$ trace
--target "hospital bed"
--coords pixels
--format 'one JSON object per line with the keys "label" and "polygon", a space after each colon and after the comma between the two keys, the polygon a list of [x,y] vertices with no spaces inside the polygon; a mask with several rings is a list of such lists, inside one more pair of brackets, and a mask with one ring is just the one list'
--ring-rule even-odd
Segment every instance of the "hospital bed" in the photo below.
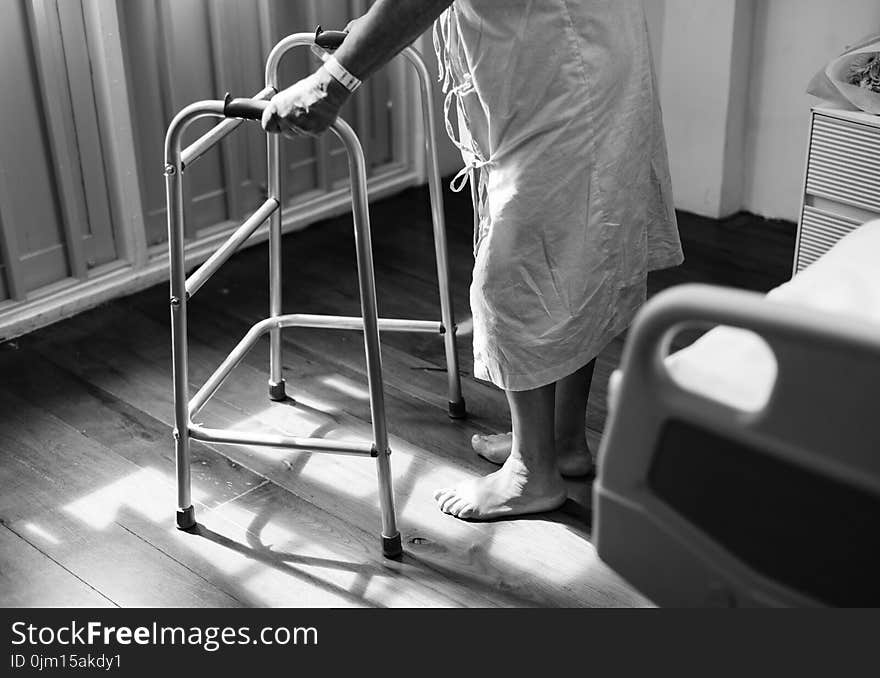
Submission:
{"label": "hospital bed", "polygon": [[[660,606],[780,606],[797,605],[880,606],[880,219],[853,231],[813,264],[767,295],[703,285],[684,285],[659,294],[644,307],[630,331],[620,369],[612,377],[609,392],[610,409],[594,493],[595,540],[599,557]],[[714,327],[689,347],[670,355],[671,341],[684,329]]]}

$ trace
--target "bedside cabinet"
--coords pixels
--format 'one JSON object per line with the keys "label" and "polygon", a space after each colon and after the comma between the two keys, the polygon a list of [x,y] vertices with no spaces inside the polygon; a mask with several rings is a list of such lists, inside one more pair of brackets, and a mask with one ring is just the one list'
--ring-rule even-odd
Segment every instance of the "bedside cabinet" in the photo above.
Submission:
{"label": "bedside cabinet", "polygon": [[869,220],[880,218],[880,116],[818,106],[812,109],[802,207],[794,259],[794,273],[799,272],[817,259],[848,233]]}

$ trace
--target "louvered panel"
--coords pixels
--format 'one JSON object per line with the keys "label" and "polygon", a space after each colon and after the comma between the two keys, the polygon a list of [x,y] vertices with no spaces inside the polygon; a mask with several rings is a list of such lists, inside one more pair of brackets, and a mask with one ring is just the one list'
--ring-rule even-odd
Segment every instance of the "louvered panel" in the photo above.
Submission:
{"label": "louvered panel", "polygon": [[829,250],[837,244],[843,237],[832,233],[828,233],[820,231],[807,231],[802,234],[802,242],[806,244],[811,244]]}
{"label": "louvered panel", "polygon": [[802,232],[814,232],[827,233],[839,239],[860,226],[862,222],[810,206],[805,206],[804,210]]}
{"label": "louvered panel", "polygon": [[803,244],[799,249],[798,265],[797,270],[800,271],[816,261],[826,251],[824,248],[820,248],[807,244]]}
{"label": "louvered panel", "polygon": [[835,246],[846,234],[852,231],[843,232],[828,230],[821,230],[818,228],[809,228],[805,227],[801,235],[802,242],[812,244],[823,247],[827,250]]}
{"label": "louvered panel", "polygon": [[828,140],[845,147],[858,154],[870,155],[870,149],[880,143],[880,135],[871,128],[864,125],[864,133],[854,126],[838,127],[823,121],[821,116],[817,116],[817,122],[813,132],[818,140]]}
{"label": "louvered panel", "polygon": [[838,138],[826,134],[824,135],[814,135],[812,139],[812,148],[820,150],[824,150],[832,154],[838,152],[845,151],[847,158],[855,158],[861,161],[870,163],[875,157],[872,148],[864,147],[860,145],[852,144],[845,144]]}
{"label": "louvered panel", "polygon": [[840,117],[834,117],[821,113],[817,113],[815,117],[814,127],[814,131],[822,132],[826,130],[832,131],[836,137],[847,137],[858,142],[869,138],[873,138],[875,143],[880,141],[880,129],[862,123],[844,119]]}
{"label": "louvered panel", "polygon": [[802,216],[797,270],[801,270],[823,253],[829,250],[841,239],[859,226],[860,222],[807,205],[804,209]]}
{"label": "louvered panel", "polygon": [[815,176],[808,180],[807,189],[808,193],[872,211],[880,211],[880,195],[864,186],[854,185],[854,178],[832,177],[824,177],[820,179]]}
{"label": "louvered panel", "polygon": [[805,259],[810,259],[814,260],[825,254],[828,250],[825,246],[813,243],[804,240],[801,245],[801,251]]}
{"label": "louvered panel", "polygon": [[818,114],[814,116],[806,189],[809,193],[873,211],[880,211],[880,130],[870,126]]}
{"label": "louvered panel", "polygon": [[854,162],[859,163],[863,163],[860,168],[865,173],[860,176],[860,183],[870,190],[880,190],[880,167],[876,168],[872,168],[870,162],[876,162],[876,159],[864,158],[858,158],[854,155],[850,156],[846,161],[834,157],[830,152],[823,148],[819,147],[814,143],[814,150],[813,157],[820,161],[830,171],[834,171],[840,173],[855,173]]}

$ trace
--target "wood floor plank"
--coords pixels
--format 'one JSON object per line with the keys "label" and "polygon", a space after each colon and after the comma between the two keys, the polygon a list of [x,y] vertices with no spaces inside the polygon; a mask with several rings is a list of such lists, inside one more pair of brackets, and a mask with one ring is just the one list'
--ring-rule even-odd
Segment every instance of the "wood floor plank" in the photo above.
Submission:
{"label": "wood floor plank", "polygon": [[[145,338],[149,329],[130,317],[125,329],[133,333],[128,337],[133,343],[125,343],[120,336],[101,334],[102,338],[88,340],[82,339],[65,345],[72,350],[72,366],[84,376],[94,379],[100,388],[108,388],[111,393],[117,388],[120,396],[139,394],[134,402],[159,416],[170,417],[168,378],[167,373],[159,373],[159,368],[153,364],[144,370],[140,364],[141,357],[136,349],[149,350],[150,341],[140,344],[134,341],[135,337]],[[497,600],[484,599],[473,592],[468,597],[460,590],[451,599],[447,592],[437,592],[416,583],[406,585],[399,583],[398,599],[404,592],[411,596],[411,605],[424,604],[426,600],[433,600],[433,605],[474,604],[485,606],[511,603],[509,598],[496,595]],[[326,523],[332,519],[311,505],[300,500],[294,515],[299,519],[311,515],[310,519],[314,524]],[[367,531],[358,531],[360,542],[370,544],[372,558],[376,560],[378,541],[376,535],[377,525],[370,524]],[[372,460],[354,460],[353,463],[365,466],[365,472],[359,476],[361,483],[368,482],[372,493],[375,481]],[[151,398],[152,388],[143,386],[162,380],[165,386],[162,402],[154,402]],[[147,534],[142,532],[150,527],[141,520],[137,533],[151,542],[164,537],[152,530]],[[276,454],[275,465],[280,472],[287,473],[294,462]],[[209,572],[205,576],[210,575],[213,582],[226,589],[233,585],[220,577],[221,573]],[[244,458],[245,464],[265,471],[265,460]],[[170,518],[174,500],[169,495],[160,511]],[[113,369],[124,367],[128,372],[128,380],[118,380]],[[229,417],[243,416],[242,411],[228,407],[220,409]],[[181,555],[179,550],[174,552],[176,558],[186,558],[189,567],[197,568],[199,563],[190,561],[187,554]],[[281,601],[310,600],[300,592],[295,597],[281,596]],[[108,359],[114,367],[104,366],[95,358],[96,354]],[[127,385],[134,382],[141,383],[141,389],[130,389]],[[360,422],[361,436],[367,433],[367,426]],[[131,521],[137,516],[129,516],[126,526],[131,529]],[[263,395],[265,383],[261,377],[259,384]],[[331,473],[336,477],[344,480],[344,473]],[[455,583],[445,585],[455,593]],[[57,359],[64,351],[56,351],[53,355]],[[370,512],[375,516],[375,498]],[[362,561],[364,554],[357,552],[357,559]],[[247,604],[259,604],[259,601],[249,600]],[[233,586],[235,596],[242,594]],[[112,358],[115,349],[118,361]],[[344,541],[352,542],[350,534]],[[251,397],[246,392],[242,398]],[[200,365],[197,358],[194,365]],[[408,594],[408,587],[414,590]],[[334,458],[335,464],[341,461]]]}
{"label": "wood floor plank", "polygon": [[154,469],[137,467],[50,415],[0,388],[0,452],[4,491],[0,497],[0,519],[13,531],[29,540],[49,557],[118,605],[171,606],[237,605],[236,601],[127,530],[124,517],[131,512],[171,526],[166,507],[174,498],[172,478]]}
{"label": "wood floor plank", "polygon": [[[27,402],[53,415],[90,439],[140,467],[156,467],[173,476],[174,467],[173,441],[169,427],[161,421],[90,384],[32,351],[20,350],[20,360],[3,368],[6,388]],[[207,506],[223,503],[259,485],[264,479],[196,441],[192,441],[192,478],[195,491]]]}
{"label": "wood floor plank", "polygon": [[516,605],[522,604],[513,596],[499,596],[497,591],[482,591],[465,577],[451,578],[433,573],[407,556],[400,562],[387,560],[377,555],[376,535],[321,510],[274,483],[267,483],[227,504],[198,513],[199,525],[195,533],[151,534],[156,529],[147,523],[143,525],[151,542],[161,544],[193,569],[250,605],[264,606],[363,607],[442,607]]}
{"label": "wood floor plank", "polygon": [[[237,576],[228,577],[222,568],[215,568],[214,563],[225,560],[212,551],[209,562],[199,551],[192,553],[194,537],[168,529],[174,500],[170,492],[162,491],[164,502],[151,521],[132,513],[126,517],[125,528],[151,544],[163,544],[163,551],[238,599],[243,599],[250,605],[335,605],[366,604],[351,597],[326,595],[326,588],[309,582],[296,584],[296,569],[287,565],[282,573],[260,566],[260,559],[266,556],[258,550],[252,554],[247,551],[254,538],[259,538],[260,534],[248,534],[249,538],[236,546],[240,550],[239,559],[253,559],[251,579],[260,581],[261,597],[248,590],[248,582],[241,583]],[[56,398],[51,394],[39,401],[50,411],[68,419],[70,423],[83,424],[89,427],[80,432],[94,439],[96,433],[111,442],[122,438],[122,449],[127,450],[133,442],[107,423],[107,416],[120,409],[121,403],[114,403],[112,410],[101,404],[110,398],[83,398],[79,401],[62,396],[72,395],[69,389],[77,386],[77,379],[56,368],[54,384],[61,390]],[[373,557],[372,567],[377,568],[375,553],[375,536],[356,529],[337,527],[342,537],[326,527],[333,519],[311,505],[294,498],[289,493],[278,490],[289,499],[285,509],[290,512],[292,520],[299,525],[299,533],[312,524],[322,526],[318,533],[305,540],[305,544],[328,542],[346,545],[360,541],[362,549],[339,549],[342,557],[353,563],[362,563]],[[397,581],[394,597],[398,603],[419,606],[428,604],[445,606],[481,600],[479,596],[461,591],[452,599],[437,591],[413,581],[403,582]],[[40,358],[29,356],[27,372],[42,384],[41,378],[50,372]],[[7,385],[18,389],[19,394],[34,397],[29,385],[17,373],[6,371],[12,376]],[[226,494],[202,496],[202,500],[209,506],[225,504],[236,497]],[[148,452],[156,445],[151,443],[146,451],[136,446],[131,459],[142,464],[149,461]],[[160,467],[170,477],[173,473],[173,463],[155,455],[151,465]],[[203,526],[219,521],[214,514],[199,512]],[[238,491],[246,493],[255,487],[249,480],[247,485],[236,484]],[[205,458],[221,456],[204,445]],[[233,502],[221,510],[223,514],[230,513]],[[209,469],[218,469],[218,463],[210,463]],[[147,415],[141,414],[138,420],[143,423]],[[162,437],[162,445],[167,447],[166,435]],[[281,568],[281,559],[276,557],[277,567]],[[483,604],[490,607],[493,603],[486,599]],[[245,471],[259,482],[260,477]],[[225,530],[224,535],[238,530]],[[167,426],[159,424],[166,433]],[[157,436],[149,435],[150,442]]]}
{"label": "wood floor plank", "polygon": [[[36,607],[113,607],[113,603],[60,565],[26,539],[2,524],[0,528],[0,606],[7,608]],[[40,529],[32,524],[24,524],[25,533],[33,538],[39,538]]]}
{"label": "wood floor plank", "polygon": [[[557,511],[554,524],[520,521],[513,532],[502,526],[463,523],[439,514],[430,497],[434,488],[459,482],[467,476],[485,473],[484,469],[468,473],[461,466],[475,463],[471,454],[454,464],[400,439],[395,439],[393,461],[399,512],[412,552],[418,553],[432,568],[457,563],[463,571],[477,572],[536,604],[608,605],[611,599],[637,605],[641,600],[610,573],[599,567],[589,541],[582,508],[569,515]],[[225,447],[232,458],[305,499],[367,531],[376,531],[376,500],[375,475],[370,462],[323,455],[281,455],[281,460],[250,447]],[[61,350],[48,357],[73,370],[84,370],[89,379],[101,380],[100,386],[146,411],[153,410],[168,422],[170,383],[161,346],[137,346],[144,332],[130,321],[124,328],[117,325],[119,336],[111,335],[66,347],[77,355],[75,361]],[[295,435],[309,435],[316,428],[331,426],[338,435],[368,437],[368,425],[342,412],[323,424],[312,411],[307,417],[291,417],[284,405],[275,406],[265,402],[265,374],[242,366],[204,415],[226,425],[236,425],[234,410],[244,413],[261,401],[260,411],[252,414],[264,425],[276,425]],[[572,593],[555,588],[555,577],[565,582],[578,573],[601,574]],[[201,357],[213,353],[193,341],[191,364],[194,377],[204,377]],[[518,555],[509,562],[495,560],[490,552],[500,541]],[[548,561],[545,551],[550,547],[561,558]],[[525,554],[520,543],[542,544]],[[218,408],[224,400],[235,404],[231,411]],[[141,352],[155,352],[153,365]],[[140,389],[128,389],[128,382],[142,384]],[[207,362],[215,365],[219,356],[213,355]],[[540,581],[533,572],[543,568]],[[124,380],[116,378],[124,368]]]}
{"label": "wood floor plank", "polygon": [[[40,548],[71,572],[121,607],[240,607],[242,603],[133,532],[128,528],[129,524],[143,521],[145,495],[137,495],[138,508],[123,507],[116,510],[114,519],[104,524],[98,511],[89,506],[90,499],[87,495],[81,502],[38,515],[33,520],[12,523],[10,527],[17,532],[23,531],[25,523],[32,522],[55,541],[44,540]],[[158,487],[159,483],[134,475],[141,486]],[[165,520],[163,529],[169,533],[174,528]],[[164,495],[173,500],[173,494],[167,490]],[[158,517],[154,506],[149,511]],[[39,537],[34,537],[34,543],[39,543]],[[96,494],[104,502],[104,495]]]}

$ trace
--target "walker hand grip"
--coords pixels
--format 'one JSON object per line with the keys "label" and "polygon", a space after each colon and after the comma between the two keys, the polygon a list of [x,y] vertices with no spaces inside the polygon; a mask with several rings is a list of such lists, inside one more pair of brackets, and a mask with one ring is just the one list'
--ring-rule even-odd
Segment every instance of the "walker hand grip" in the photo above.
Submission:
{"label": "walker hand grip", "polygon": [[269,102],[264,100],[243,98],[232,98],[227,94],[224,104],[224,115],[229,118],[238,118],[261,121],[263,113]]}
{"label": "walker hand grip", "polygon": [[335,50],[339,48],[348,35],[348,32],[335,30],[323,31],[319,25],[315,35],[315,43],[317,46],[327,50]]}

